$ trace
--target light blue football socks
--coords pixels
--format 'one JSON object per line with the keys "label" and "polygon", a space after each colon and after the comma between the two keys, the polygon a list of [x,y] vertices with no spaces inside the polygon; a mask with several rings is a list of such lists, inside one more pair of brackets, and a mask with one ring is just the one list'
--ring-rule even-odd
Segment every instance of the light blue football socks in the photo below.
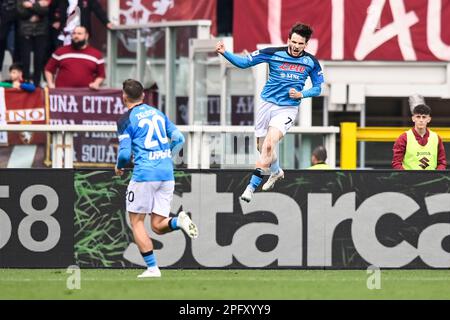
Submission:
{"label": "light blue football socks", "polygon": [[261,183],[263,179],[262,176],[263,171],[259,168],[257,168],[253,173],[252,177],[251,178],[248,187],[249,188],[254,192],[256,189]]}
{"label": "light blue football socks", "polygon": [[154,267],[158,264],[156,264],[156,259],[153,253],[153,250],[150,251],[145,253],[141,253],[148,268],[149,267]]}
{"label": "light blue football socks", "polygon": [[173,217],[169,222],[169,226],[172,231],[174,230],[178,230],[179,228],[178,224],[177,226],[178,219],[177,217]]}

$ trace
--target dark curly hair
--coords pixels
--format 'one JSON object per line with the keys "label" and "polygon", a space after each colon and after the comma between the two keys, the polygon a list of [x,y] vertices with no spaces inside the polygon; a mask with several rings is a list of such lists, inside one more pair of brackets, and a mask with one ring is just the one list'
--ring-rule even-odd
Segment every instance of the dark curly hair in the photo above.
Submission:
{"label": "dark curly hair", "polygon": [[431,115],[431,109],[428,105],[422,104],[418,104],[420,105],[415,106],[413,110],[413,115]]}
{"label": "dark curly hair", "polygon": [[307,24],[297,23],[291,29],[289,35],[289,39],[291,39],[292,35],[295,33],[305,38],[306,42],[308,42],[313,32],[312,28],[308,25]]}

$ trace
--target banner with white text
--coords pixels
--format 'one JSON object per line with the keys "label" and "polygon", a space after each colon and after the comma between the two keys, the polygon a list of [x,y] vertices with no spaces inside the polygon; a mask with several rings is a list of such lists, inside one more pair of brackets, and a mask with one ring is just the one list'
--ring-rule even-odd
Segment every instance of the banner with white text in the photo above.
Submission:
{"label": "banner with white text", "polygon": [[[122,91],[117,89],[105,89],[94,91],[89,89],[75,88],[60,88],[49,90],[49,124],[79,124],[96,126],[101,125],[115,125],[117,120],[128,110],[122,101]],[[111,166],[116,162],[117,156],[118,142],[116,133],[102,133],[80,133],[74,135],[74,166]]]}
{"label": "banner with white text", "polygon": [[0,169],[0,268],[66,268],[74,263],[75,259],[74,250],[74,199],[73,170],[61,169],[41,169],[37,170],[23,169]]}
{"label": "banner with white text", "polygon": [[324,60],[358,60],[427,61],[450,61],[450,0],[398,0],[392,1],[378,0],[234,0],[233,36],[235,52],[250,51],[256,50],[258,44],[286,45],[290,29],[294,24],[299,22],[310,24],[314,32],[305,50]]}
{"label": "banner with white text", "polygon": [[[239,197],[251,176],[251,172],[230,170],[188,170],[175,172],[176,186],[171,208],[173,216],[182,209],[190,213],[199,230],[199,237],[192,241],[181,231],[157,236],[150,228],[150,223],[145,223],[152,238],[158,263],[163,268],[278,268],[367,269],[370,265],[382,268],[450,268],[450,171],[418,172],[372,171],[299,171],[287,170],[285,179],[279,182],[272,192],[256,192],[250,203],[240,201]],[[125,210],[125,194],[130,174],[118,177],[111,171],[76,170],[75,175],[75,245],[76,263],[82,267],[128,267],[145,266],[142,256],[133,240],[128,217]]]}
{"label": "banner with white text", "polygon": [[[45,167],[45,156],[47,137],[46,133],[26,131],[18,132],[0,132],[0,168],[40,168]],[[44,102],[44,89],[38,88],[33,92],[26,92],[22,90],[13,88],[4,89],[0,87],[0,124],[46,124],[46,112]]]}

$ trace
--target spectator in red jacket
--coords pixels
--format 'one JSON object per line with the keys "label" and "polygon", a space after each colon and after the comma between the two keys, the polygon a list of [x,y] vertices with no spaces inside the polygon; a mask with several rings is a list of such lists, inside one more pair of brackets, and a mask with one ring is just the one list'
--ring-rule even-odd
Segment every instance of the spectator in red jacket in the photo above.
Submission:
{"label": "spectator in red jacket", "polygon": [[447,164],[445,151],[442,140],[436,133],[426,127],[431,120],[431,108],[424,104],[420,104],[414,107],[412,119],[414,123],[414,127],[399,136],[394,145],[393,152],[392,168],[402,170],[445,170]]}
{"label": "spectator in red jacket", "polygon": [[105,78],[105,72],[104,61],[102,53],[88,44],[89,35],[86,28],[82,26],[77,26],[72,33],[72,44],[58,48],[52,55],[45,68],[45,75],[47,82],[48,88],[63,87],[88,87],[97,91]]}

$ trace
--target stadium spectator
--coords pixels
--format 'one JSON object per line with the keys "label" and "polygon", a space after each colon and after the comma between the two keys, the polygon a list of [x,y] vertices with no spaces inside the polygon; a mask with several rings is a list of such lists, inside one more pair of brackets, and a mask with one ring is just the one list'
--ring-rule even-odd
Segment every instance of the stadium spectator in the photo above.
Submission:
{"label": "stadium spectator", "polygon": [[327,169],[331,169],[331,167],[325,162],[327,158],[327,152],[324,146],[319,146],[314,149],[312,153],[311,160],[312,166],[307,169],[320,169],[318,170]]}
{"label": "stadium spectator", "polygon": [[63,0],[65,1],[60,1],[59,10],[62,14],[62,26],[64,26],[58,38],[65,45],[70,44],[70,36],[73,28],[79,25],[86,27],[89,33],[91,33],[91,18],[92,12],[109,30],[114,25],[109,20],[105,11],[97,0]]}
{"label": "stadium spectator", "polygon": [[[270,171],[270,177],[262,188],[263,192],[273,188],[276,181],[284,177],[284,171],[280,168],[277,155],[275,151],[279,142],[290,128],[297,116],[298,108],[302,98],[317,96],[321,93],[321,84],[324,80],[320,64],[314,56],[304,51],[313,32],[309,25],[297,24],[292,27],[287,40],[287,47],[268,48],[253,52],[245,57],[239,56],[227,51],[222,41],[217,42],[216,51],[221,54],[234,65],[240,68],[247,68],[265,62],[269,64],[269,78],[261,94],[262,102],[258,107],[255,122],[255,135],[257,139],[257,146],[260,153],[259,159],[256,163],[255,169],[248,185],[240,198],[249,203],[254,192],[261,183],[264,175]],[[307,90],[303,90],[305,82],[308,77],[312,79],[313,87]]]}
{"label": "stadium spectator", "polygon": [[[8,37],[12,31],[15,31],[17,20],[17,5],[16,0],[0,0],[0,75],[2,70],[4,59],[5,53],[8,47]],[[16,61],[17,56],[14,51],[10,53],[13,57],[13,61]]]}
{"label": "stadium spectator", "polygon": [[28,92],[34,92],[36,88],[34,84],[25,82],[23,80],[23,70],[22,66],[18,63],[15,63],[10,66],[9,71],[10,79],[3,82],[0,82],[0,87],[21,89]]}
{"label": "stadium spectator", "polygon": [[[49,88],[62,87],[88,87],[94,90],[98,90],[105,77],[105,72],[104,61],[102,53],[88,44],[89,35],[85,27],[79,26],[74,29],[72,36],[72,44],[58,48],[52,55],[45,68],[45,75]],[[56,74],[56,82],[53,76]]]}
{"label": "stadium spectator", "polygon": [[61,3],[67,0],[52,0],[52,1],[49,7],[49,40],[48,44],[47,57],[46,62],[50,58],[52,54],[56,49],[62,45],[62,41],[58,40],[58,36],[62,30],[62,22],[64,18],[65,12],[61,12]]}
{"label": "stadium spectator", "polygon": [[196,226],[185,212],[181,211],[177,217],[169,218],[171,203],[175,186],[171,154],[177,154],[184,142],[184,136],[168,118],[165,114],[155,108],[143,103],[144,91],[142,84],[135,80],[129,79],[123,82],[123,101],[129,110],[117,123],[119,143],[119,151],[115,171],[116,175],[123,175],[125,167],[130,160],[132,152],[135,160],[133,174],[126,193],[126,209],[129,214],[132,231],[136,243],[148,267],[139,277],[161,277],[153,251],[153,244],[146,231],[144,221],[146,214],[151,214],[151,227],[155,233],[162,234],[182,228],[192,239],[198,236],[198,231]]}
{"label": "stadium spectator", "polygon": [[19,21],[20,57],[23,67],[24,77],[27,81],[31,79],[30,74],[30,69],[31,53],[33,53],[33,75],[32,80],[35,85],[40,86],[42,71],[44,65],[47,51],[48,37],[48,12],[50,1],[46,0],[33,1],[27,0],[17,0],[17,6]]}
{"label": "stadium spectator", "polygon": [[446,170],[446,155],[442,140],[436,133],[426,127],[431,120],[431,108],[425,104],[421,104],[414,107],[412,119],[414,123],[414,127],[399,136],[394,145],[393,150],[392,168],[402,170]]}

